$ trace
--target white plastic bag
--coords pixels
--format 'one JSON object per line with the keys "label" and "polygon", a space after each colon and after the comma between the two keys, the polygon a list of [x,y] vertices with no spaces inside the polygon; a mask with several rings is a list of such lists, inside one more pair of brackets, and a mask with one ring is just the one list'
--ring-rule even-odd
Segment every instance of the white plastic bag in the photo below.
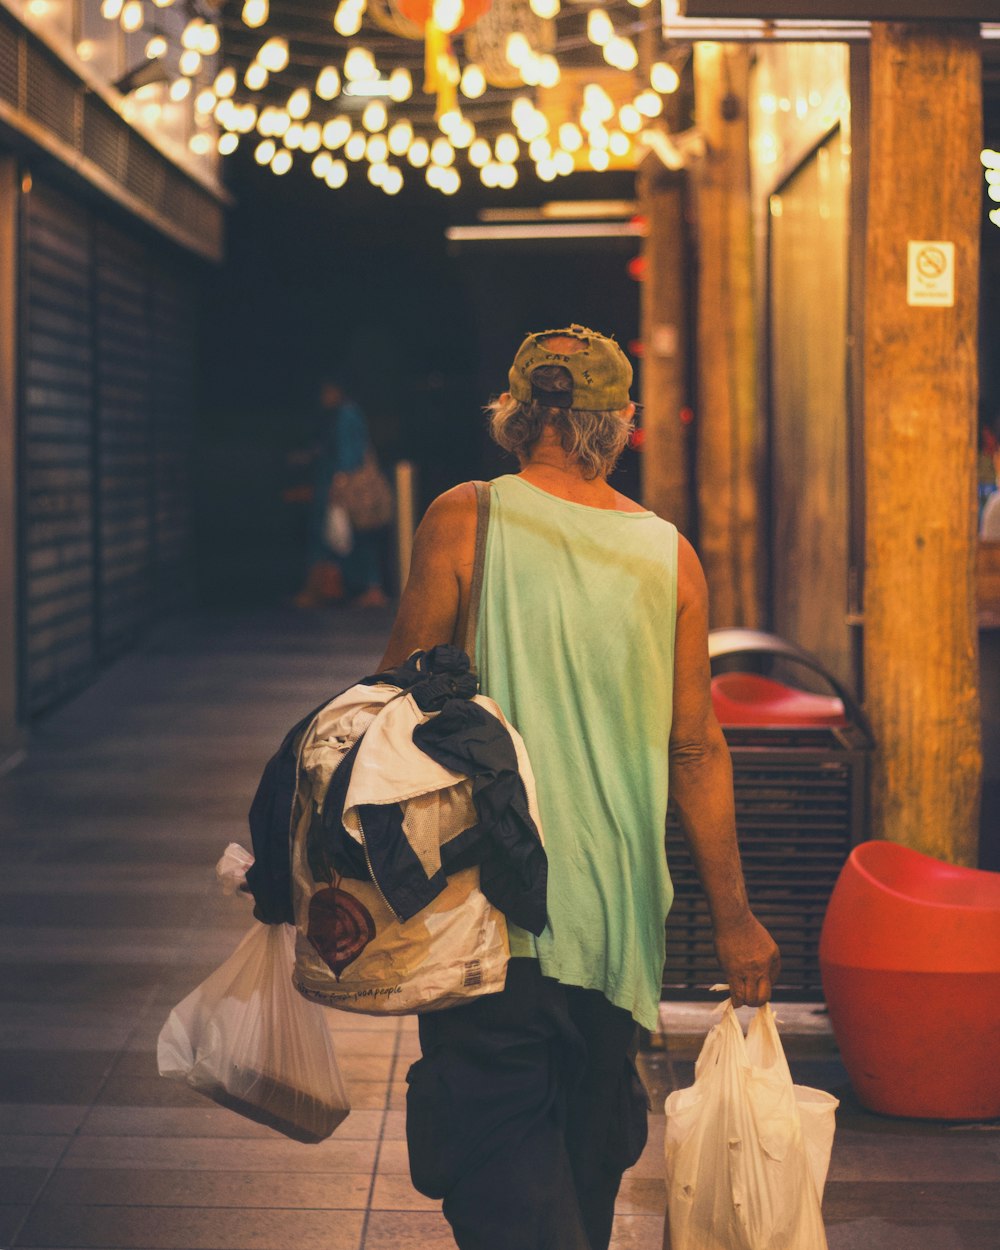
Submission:
{"label": "white plastic bag", "polygon": [[334,555],[343,556],[349,555],[355,542],[350,518],[347,508],[340,503],[329,502],[327,506],[324,522],[324,540],[327,547]]}
{"label": "white plastic bag", "polygon": [[292,985],[295,933],[292,925],[269,926],[255,922],[230,958],[172,1010],[159,1036],[157,1052],[159,1075],[182,1081],[220,1104],[299,1141],[313,1143],[327,1138],[349,1113],[350,1105],[335,1059],[323,1008],[305,1001]]}
{"label": "white plastic bag", "polygon": [[665,1143],[670,1250],[828,1250],[820,1209],[833,1141],[837,1099],[823,1091],[793,1085],[770,1005],[759,1008],[745,1038],[730,1000],[719,1023],[709,1032],[697,1062],[694,1085],[671,1093],[665,1103],[666,1126]]}

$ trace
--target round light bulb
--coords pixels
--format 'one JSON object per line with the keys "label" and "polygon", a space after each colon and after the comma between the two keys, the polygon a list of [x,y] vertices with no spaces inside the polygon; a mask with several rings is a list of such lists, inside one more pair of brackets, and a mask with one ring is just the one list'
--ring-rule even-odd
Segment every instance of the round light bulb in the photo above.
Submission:
{"label": "round light bulb", "polygon": [[542,180],[547,182],[552,181],[557,177],[558,173],[554,160],[550,158],[542,158],[536,165],[536,175]]}
{"label": "round light bulb", "polygon": [[239,136],[233,132],[228,132],[221,135],[218,140],[217,147],[220,154],[224,156],[230,155],[237,150],[239,143]]}
{"label": "round light bulb", "polygon": [[457,108],[447,110],[442,113],[438,120],[438,124],[439,128],[445,135],[449,135],[462,124],[463,118],[461,111]]}
{"label": "round light bulb", "polygon": [[588,11],[587,22],[587,35],[589,40],[597,46],[605,46],[614,36],[614,27],[608,14],[604,9],[595,8]]}
{"label": "round light bulb", "polygon": [[388,131],[387,140],[390,152],[396,156],[404,157],[413,139],[413,129],[411,123],[405,119],[395,123]]}
{"label": "round light bulb", "polygon": [[451,33],[456,30],[464,15],[464,0],[433,0],[431,20],[438,29],[446,33]]}
{"label": "round light bulb", "polygon": [[636,108],[643,116],[651,118],[658,116],[662,112],[663,104],[660,95],[651,89],[647,89],[640,93],[635,99],[634,103]]}
{"label": "round light bulb", "polygon": [[285,146],[290,149],[298,149],[301,145],[302,138],[304,133],[304,127],[298,122],[292,121],[285,132],[283,138]]}
{"label": "round light bulb", "polygon": [[511,119],[515,126],[519,128],[524,126],[534,115],[536,111],[532,100],[526,96],[518,96],[513,102],[511,108]]}
{"label": "round light bulb", "polygon": [[344,64],[344,74],[347,79],[353,82],[371,81],[378,76],[373,56],[368,50],[360,46],[354,46],[348,50]]}
{"label": "round light bulb", "polygon": [[663,62],[655,62],[651,68],[650,75],[652,87],[661,94],[671,94],[677,91],[680,84],[680,77],[676,69],[670,64]]}
{"label": "round light bulb", "polygon": [[214,81],[213,88],[217,97],[221,99],[232,97],[235,91],[237,83],[235,69],[228,67],[220,71]]}
{"label": "round light bulb", "polygon": [[225,98],[217,101],[213,111],[213,116],[218,124],[231,131],[235,131],[239,128],[240,112],[231,98]]}
{"label": "round light bulb", "polygon": [[643,128],[643,117],[633,104],[624,104],[619,111],[619,123],[623,131],[632,134],[637,133]]}
{"label": "round light bulb", "polygon": [[390,99],[397,103],[401,103],[409,99],[412,94],[413,88],[412,76],[409,70],[404,67],[397,67],[391,73],[388,80],[388,90]]}
{"label": "round light bulb", "polygon": [[318,97],[324,100],[331,100],[339,94],[341,87],[341,81],[339,72],[335,66],[326,66],[320,72],[317,78],[315,90]]}
{"label": "round light bulb", "polygon": [[544,137],[539,137],[532,140],[529,144],[529,155],[536,164],[542,161],[551,158],[552,152],[552,146],[548,139]]}
{"label": "round light bulb", "polygon": [[271,73],[277,73],[282,71],[287,67],[289,60],[289,50],[287,40],[279,36],[273,36],[264,43],[258,52],[256,60]]}
{"label": "round light bulb", "polygon": [[202,65],[202,58],[200,53],[194,49],[187,49],[181,53],[178,63],[178,67],[181,73],[186,76],[192,77],[198,74]]}
{"label": "round light bulb", "polygon": [[267,22],[269,15],[269,0],[245,0],[242,12],[242,20],[245,25],[253,29],[259,28]]}
{"label": "round light bulb", "polygon": [[347,141],[351,134],[351,121],[345,116],[341,115],[330,120],[322,128],[322,142],[328,149],[336,149],[342,146]]}
{"label": "round light bulb", "polygon": [[329,153],[324,151],[315,155],[311,163],[311,171],[316,177],[324,179],[329,172],[333,164],[333,160]]}
{"label": "round light bulb", "polygon": [[386,194],[393,195],[397,194],[402,189],[403,183],[403,176],[401,170],[395,166],[388,166],[383,177],[382,185],[382,189]]}
{"label": "round light bulb", "polygon": [[191,151],[197,155],[202,156],[206,155],[211,151],[213,144],[211,137],[207,134],[202,132],[194,134],[190,139],[188,145]]}
{"label": "round light bulb", "polygon": [[511,164],[517,160],[520,152],[519,146],[514,136],[508,133],[504,133],[495,138],[494,150],[497,161],[506,164]]}
{"label": "round light bulb", "polygon": [[412,142],[407,153],[407,159],[411,165],[419,169],[428,163],[430,152],[430,147],[426,139],[417,136]]}
{"label": "round light bulb", "polygon": [[200,45],[201,30],[205,23],[203,19],[199,17],[195,17],[188,22],[183,29],[181,36],[181,46],[186,49],[199,49]]}
{"label": "round light bulb", "polygon": [[461,184],[461,180],[458,171],[454,168],[448,168],[443,170],[439,183],[439,188],[445,195],[453,195],[458,191]]}
{"label": "round light bulb", "polygon": [[451,143],[445,137],[439,136],[430,147],[430,157],[434,164],[440,166],[448,166],[454,163],[455,152]]}
{"label": "round light bulb", "polygon": [[468,148],[475,138],[475,129],[471,121],[464,118],[460,125],[454,129],[449,137],[452,144],[455,148],[462,149]]}
{"label": "round light bulb", "polygon": [[388,170],[388,166],[381,162],[376,162],[369,165],[367,176],[370,183],[376,186],[380,186],[385,174]]}
{"label": "round light bulb", "polygon": [[121,27],[127,33],[133,33],[141,29],[144,23],[144,14],[142,0],[128,0],[121,10]]}
{"label": "round light bulb", "polygon": [[201,30],[198,48],[202,55],[210,57],[218,53],[221,46],[221,39],[219,28],[212,23],[206,23]]}
{"label": "round light bulb", "polygon": [[559,142],[562,148],[571,153],[580,149],[583,143],[583,138],[580,129],[573,122],[566,122],[559,127]]}
{"label": "round light bulb", "polygon": [[255,61],[247,69],[244,76],[244,82],[247,87],[252,90],[259,90],[266,86],[269,79],[269,72],[263,65]]}
{"label": "round light bulb", "polygon": [[497,176],[499,186],[505,189],[510,189],[518,182],[518,172],[516,167],[512,164],[501,164]]}
{"label": "round light bulb", "polygon": [[361,27],[363,16],[363,9],[361,5],[347,0],[341,0],[333,19],[334,30],[339,34],[347,39],[357,34]]}
{"label": "round light bulb", "polygon": [[301,120],[308,115],[311,105],[311,95],[308,89],[303,86],[294,90],[287,100],[286,107],[287,111],[292,118]]}
{"label": "round light bulb", "polygon": [[195,111],[200,114],[205,115],[212,113],[216,106],[217,98],[214,93],[210,88],[205,88],[198,92],[195,98],[194,105]]}
{"label": "round light bulb", "polygon": [[492,152],[489,144],[485,139],[477,138],[471,145],[468,152],[468,159],[471,165],[477,168],[482,168],[491,160]]}
{"label": "round light bulb", "polygon": [[177,102],[183,101],[190,93],[192,88],[190,79],[186,78],[180,78],[171,83],[168,93],[172,101]]}
{"label": "round light bulb", "polygon": [[619,130],[616,130],[610,133],[608,147],[612,155],[620,158],[626,156],[629,152],[631,148],[631,142],[626,134]]}
{"label": "round light bulb", "polygon": [[638,63],[638,52],[633,42],[628,38],[621,36],[615,36],[603,47],[603,54],[606,61],[615,68],[625,71],[629,71],[635,68]]}
{"label": "round light bulb", "polygon": [[535,15],[544,20],[552,20],[557,16],[560,10],[560,0],[529,0],[531,10]]}
{"label": "round light bulb", "polygon": [[558,85],[561,79],[561,70],[556,57],[548,53],[541,56],[540,61],[540,85],[548,90]]}
{"label": "round light bulb", "polygon": [[326,177],[327,185],[335,189],[343,186],[347,182],[348,172],[346,164],[340,160],[334,160],[331,168]]}
{"label": "round light bulb", "polygon": [[387,124],[388,116],[385,104],[380,99],[373,99],[368,102],[362,113],[362,126],[371,133],[383,130]]}
{"label": "round light bulb", "polygon": [[292,153],[286,149],[282,148],[277,150],[271,162],[270,167],[273,172],[279,176],[285,174],[291,169],[293,161]]}
{"label": "round light bulb", "polygon": [[519,68],[520,77],[527,86],[537,86],[541,84],[542,66],[541,58],[533,52],[522,62]]}
{"label": "round light bulb", "polygon": [[124,0],[102,0],[101,9],[101,13],[102,17],[109,21],[115,21],[120,17],[123,9]]}
{"label": "round light bulb", "polygon": [[271,126],[271,132],[275,137],[282,137],[287,133],[291,124],[291,120],[286,111],[279,109],[274,109],[273,112]]}
{"label": "round light bulb", "polygon": [[460,89],[467,98],[476,99],[483,95],[487,86],[485,76],[480,66],[474,63],[469,63],[464,68],[460,83]]}
{"label": "round light bulb", "polygon": [[355,161],[359,161],[364,157],[367,144],[367,140],[364,134],[360,132],[352,132],[348,138],[344,146],[344,153],[348,160]]}
{"label": "round light bulb", "polygon": [[320,124],[316,120],[305,124],[300,145],[303,151],[310,153],[314,153],[318,151],[322,144],[322,132]]}
{"label": "round light bulb", "polygon": [[256,147],[254,151],[254,158],[257,163],[262,165],[269,165],[276,152],[276,145],[272,139],[268,138],[260,142]]}
{"label": "round light bulb", "polygon": [[385,136],[379,133],[370,136],[366,144],[366,156],[370,163],[375,164],[384,163],[388,155],[388,144]]}
{"label": "round light bulb", "polygon": [[145,54],[148,59],[153,60],[162,57],[166,52],[168,48],[168,43],[164,36],[160,35],[156,35],[149,39],[145,47]]}
{"label": "round light bulb", "polygon": [[599,148],[591,148],[588,154],[588,159],[591,166],[594,170],[603,172],[608,169],[610,162],[610,157],[606,150]]}
{"label": "round light bulb", "polygon": [[570,153],[561,149],[555,152],[552,160],[558,176],[566,176],[573,172],[575,165],[574,160]]}
{"label": "round light bulb", "polygon": [[515,69],[520,69],[532,55],[532,49],[525,35],[520,32],[514,32],[507,37],[505,48],[506,59]]}

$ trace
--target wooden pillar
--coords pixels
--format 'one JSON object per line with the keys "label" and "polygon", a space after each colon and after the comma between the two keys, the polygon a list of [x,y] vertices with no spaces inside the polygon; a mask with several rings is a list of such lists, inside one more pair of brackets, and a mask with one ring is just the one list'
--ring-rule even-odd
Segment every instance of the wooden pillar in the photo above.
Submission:
{"label": "wooden pillar", "polygon": [[[981,55],[978,28],[972,24],[927,23],[908,25],[873,23],[870,73],[871,107],[865,313],[866,568],[864,594],[864,660],[866,703],[878,744],[872,781],[872,836],[895,840],[937,857],[968,865],[976,862],[981,761],[974,584],[975,531],[974,482],[977,391],[977,295],[980,233]],[[948,248],[911,249],[911,242],[954,245],[954,306],[915,306],[911,301],[945,286],[937,272],[949,263]],[[908,289],[910,266],[915,266],[919,293]]]}
{"label": "wooden pillar", "polygon": [[697,290],[697,399],[695,424],[699,551],[709,584],[711,626],[755,626],[759,623],[758,446],[755,369],[752,232],[747,101],[750,52],[745,46],[698,42],[694,51],[695,117],[709,148],[696,170]]}
{"label": "wooden pillar", "polygon": [[13,157],[0,157],[0,769],[18,748],[19,738],[17,719],[18,667],[17,608],[18,604],[17,511],[17,327],[18,323],[17,258],[17,237],[19,194],[17,165]]}
{"label": "wooden pillar", "polygon": [[641,292],[641,319],[643,352],[641,376],[643,411],[642,494],[645,506],[677,525],[685,536],[691,537],[690,462],[691,428],[681,420],[681,411],[688,402],[686,370],[687,258],[683,176],[665,171],[656,156],[649,156],[639,173],[640,210],[647,224],[643,247],[645,269]]}

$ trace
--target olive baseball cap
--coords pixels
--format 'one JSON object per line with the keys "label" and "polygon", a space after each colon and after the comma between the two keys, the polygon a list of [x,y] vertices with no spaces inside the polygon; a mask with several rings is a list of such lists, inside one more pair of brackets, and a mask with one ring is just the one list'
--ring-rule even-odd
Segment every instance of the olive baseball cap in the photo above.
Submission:
{"label": "olive baseball cap", "polygon": [[[615,340],[581,325],[573,324],[567,328],[550,330],[528,335],[519,348],[509,372],[509,392],[519,402],[529,403],[536,400],[548,406],[597,411],[618,411],[630,403],[629,393],[633,372],[630,362]],[[547,391],[532,383],[532,375],[540,366],[561,365],[572,375],[573,391]],[[571,338],[579,341],[583,346],[575,352],[561,353],[549,349],[545,341],[554,338]]]}

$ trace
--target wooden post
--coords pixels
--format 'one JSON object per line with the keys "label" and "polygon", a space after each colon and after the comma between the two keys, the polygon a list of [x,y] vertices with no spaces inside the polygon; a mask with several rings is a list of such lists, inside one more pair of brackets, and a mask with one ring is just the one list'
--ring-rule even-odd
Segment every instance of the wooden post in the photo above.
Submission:
{"label": "wooden post", "polygon": [[645,506],[677,525],[690,538],[692,515],[689,486],[691,445],[690,428],[681,421],[681,410],[688,403],[686,369],[687,348],[686,335],[687,294],[684,195],[682,176],[665,171],[656,156],[650,155],[640,171],[640,210],[647,223],[642,253],[646,262],[641,295],[641,319],[643,350],[641,377],[643,406],[642,493]]}
{"label": "wooden post", "polygon": [[[979,32],[975,24],[872,24],[870,162],[866,265],[865,346],[866,568],[864,594],[864,661],[866,702],[877,742],[872,783],[872,836],[892,839],[954,863],[976,863],[981,765],[974,574],[975,542],[974,471],[977,393],[977,296],[980,225],[981,59]],[[908,244],[913,240],[954,244],[954,306],[912,306],[908,301]],[[930,276],[942,258],[940,248],[925,256]]]}
{"label": "wooden post", "polygon": [[694,51],[695,117],[709,148],[696,170],[697,286],[697,401],[695,425],[699,550],[709,584],[712,626],[755,626],[759,623],[758,442],[755,369],[752,234],[747,101],[750,52],[745,46],[698,42]]}

